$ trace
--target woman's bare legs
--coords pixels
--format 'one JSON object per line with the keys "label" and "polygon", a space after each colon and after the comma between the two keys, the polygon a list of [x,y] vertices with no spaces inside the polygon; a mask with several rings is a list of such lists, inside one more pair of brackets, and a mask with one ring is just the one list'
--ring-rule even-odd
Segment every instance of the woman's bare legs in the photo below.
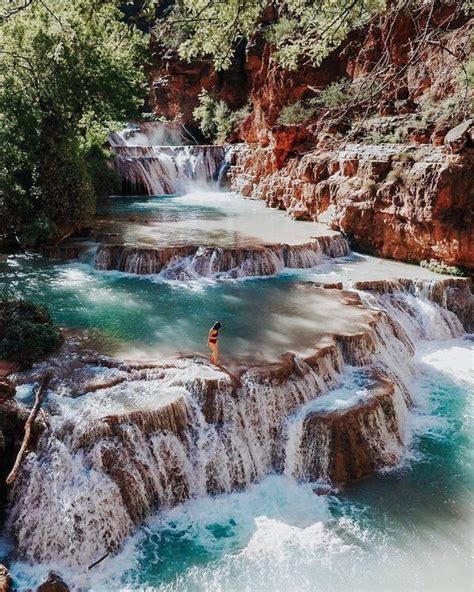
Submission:
{"label": "woman's bare legs", "polygon": [[219,353],[217,342],[216,344],[211,344],[210,342],[209,347],[212,353],[210,360],[212,364],[217,365],[218,361]]}

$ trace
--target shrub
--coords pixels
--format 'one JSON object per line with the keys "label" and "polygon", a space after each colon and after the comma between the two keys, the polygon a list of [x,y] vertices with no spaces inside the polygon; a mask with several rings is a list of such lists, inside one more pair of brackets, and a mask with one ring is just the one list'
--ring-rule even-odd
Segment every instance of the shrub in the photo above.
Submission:
{"label": "shrub", "polygon": [[0,359],[16,362],[22,368],[27,368],[43,356],[55,350],[61,342],[61,336],[58,328],[54,325],[47,309],[43,307],[24,300],[16,300],[4,298],[0,300]]}
{"label": "shrub", "polygon": [[314,99],[306,101],[301,100],[294,103],[294,104],[283,107],[279,115],[278,122],[279,124],[286,125],[302,124],[311,119],[318,109],[318,107],[313,103]]}
{"label": "shrub", "polygon": [[[471,58],[466,62],[465,67],[467,74],[467,83],[469,88],[472,89],[474,88],[474,58]],[[461,81],[461,87],[462,85],[462,79]]]}
{"label": "shrub", "polygon": [[104,148],[98,144],[94,144],[88,149],[85,157],[87,169],[94,193],[98,197],[105,197],[111,194],[119,193],[121,189],[121,180],[113,164],[113,155],[111,151]]}
{"label": "shrub", "polygon": [[214,143],[218,144],[225,142],[237,127],[249,114],[250,110],[248,105],[236,111],[232,111],[225,101],[219,99],[206,90],[202,90],[199,96],[199,106],[194,109],[193,114],[194,118],[198,121],[201,132]]}
{"label": "shrub", "polygon": [[341,79],[343,80],[333,82],[324,88],[314,100],[315,104],[328,109],[336,109],[344,105],[349,99],[351,92],[351,85],[350,81],[346,79]]}
{"label": "shrub", "polygon": [[300,124],[304,123],[312,118],[320,108],[332,110],[338,109],[347,103],[351,95],[352,88],[349,80],[345,79],[328,84],[316,97],[305,100],[300,100],[290,105],[283,107],[279,116],[278,123],[285,125]]}
{"label": "shrub", "polygon": [[432,259],[430,260],[423,260],[420,262],[420,266],[428,269],[431,271],[439,273],[454,276],[465,277],[469,275],[462,267],[454,266],[450,266],[442,262]]}
{"label": "shrub", "polygon": [[440,101],[435,100],[429,93],[424,96],[420,102],[421,114],[421,121],[423,125],[434,123],[438,126],[454,126],[461,122],[464,118],[466,107],[466,103],[464,99],[464,93],[460,92],[454,96],[452,96]]}

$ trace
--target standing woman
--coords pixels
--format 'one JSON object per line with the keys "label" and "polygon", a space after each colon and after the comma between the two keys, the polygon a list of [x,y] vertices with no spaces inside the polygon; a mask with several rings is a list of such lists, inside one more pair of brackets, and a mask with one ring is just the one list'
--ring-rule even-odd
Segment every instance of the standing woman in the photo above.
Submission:
{"label": "standing woman", "polygon": [[217,365],[218,361],[219,352],[218,347],[218,332],[222,325],[218,320],[212,327],[209,332],[208,339],[208,346],[211,350],[212,354],[210,359],[211,363]]}

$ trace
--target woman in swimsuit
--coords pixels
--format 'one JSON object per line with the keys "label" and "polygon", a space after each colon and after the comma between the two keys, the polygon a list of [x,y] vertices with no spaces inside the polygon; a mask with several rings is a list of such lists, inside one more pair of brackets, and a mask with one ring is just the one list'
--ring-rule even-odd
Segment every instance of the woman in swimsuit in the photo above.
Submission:
{"label": "woman in swimsuit", "polygon": [[211,350],[212,354],[210,359],[211,363],[217,365],[218,361],[219,352],[218,347],[218,332],[222,325],[218,320],[212,327],[209,332],[208,339],[208,346]]}

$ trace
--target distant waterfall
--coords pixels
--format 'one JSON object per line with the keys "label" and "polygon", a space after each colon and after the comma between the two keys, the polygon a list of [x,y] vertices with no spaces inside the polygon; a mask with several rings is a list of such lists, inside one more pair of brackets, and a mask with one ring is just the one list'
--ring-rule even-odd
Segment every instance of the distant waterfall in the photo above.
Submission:
{"label": "distant waterfall", "polygon": [[[398,462],[407,440],[406,419],[411,400],[410,394],[414,341],[419,338],[444,338],[461,334],[461,327],[453,313],[426,298],[419,307],[420,296],[399,284],[398,289],[379,296],[369,289],[361,295],[369,302],[367,327],[359,333],[332,335],[306,359],[289,353],[278,363],[246,370],[238,376],[189,358],[147,368],[121,368],[126,374],[123,381],[76,399],[52,394],[52,401],[60,414],[52,417],[51,428],[42,434],[37,451],[29,454],[12,492],[8,526],[15,535],[20,556],[31,561],[48,561],[77,566],[87,565],[109,550],[117,549],[128,534],[156,508],[171,506],[195,496],[240,490],[275,470],[303,480],[323,480],[340,483],[367,475],[380,468]],[[410,317],[418,328],[428,327],[433,314],[439,330],[414,329]],[[468,284],[457,283],[460,295],[469,292]]]}
{"label": "distant waterfall", "polygon": [[220,171],[226,157],[226,148],[222,146],[206,145],[155,145],[146,143],[157,139],[161,140],[167,138],[162,134],[158,136],[149,134],[139,133],[139,138],[133,131],[127,134],[117,132],[109,135],[109,142],[115,154],[115,159],[118,173],[123,180],[126,191],[132,194],[159,195],[166,195],[185,192],[192,186],[205,187],[217,183]]}

